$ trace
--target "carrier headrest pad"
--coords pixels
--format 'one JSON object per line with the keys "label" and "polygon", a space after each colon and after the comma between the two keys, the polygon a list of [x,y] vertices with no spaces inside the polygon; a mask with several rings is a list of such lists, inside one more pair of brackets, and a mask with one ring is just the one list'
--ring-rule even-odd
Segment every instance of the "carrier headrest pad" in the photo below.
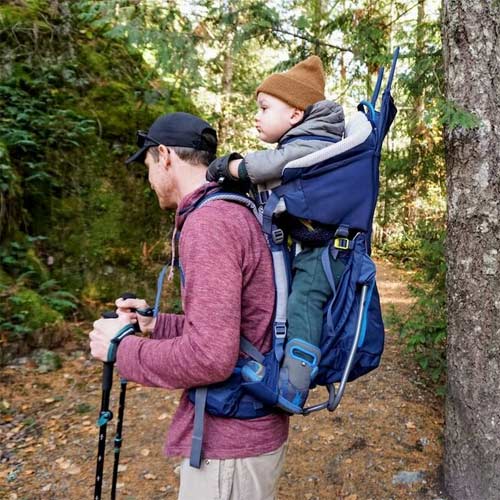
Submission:
{"label": "carrier headrest pad", "polygon": [[349,117],[346,121],[345,130],[345,137],[351,136],[356,133],[361,133],[369,127],[371,132],[371,126],[366,116],[363,112],[359,111]]}

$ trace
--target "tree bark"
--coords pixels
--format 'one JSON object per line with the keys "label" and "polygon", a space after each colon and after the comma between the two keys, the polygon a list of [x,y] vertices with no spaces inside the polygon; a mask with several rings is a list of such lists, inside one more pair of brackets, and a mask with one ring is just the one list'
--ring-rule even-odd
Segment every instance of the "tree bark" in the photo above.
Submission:
{"label": "tree bark", "polygon": [[448,305],[448,381],[446,407],[445,452],[444,470],[446,487],[451,498],[463,500],[500,499],[500,223],[500,3],[496,0],[443,0],[443,43],[447,99],[474,114],[480,121],[480,125],[473,128],[454,127],[445,129],[448,201],[447,273]]}

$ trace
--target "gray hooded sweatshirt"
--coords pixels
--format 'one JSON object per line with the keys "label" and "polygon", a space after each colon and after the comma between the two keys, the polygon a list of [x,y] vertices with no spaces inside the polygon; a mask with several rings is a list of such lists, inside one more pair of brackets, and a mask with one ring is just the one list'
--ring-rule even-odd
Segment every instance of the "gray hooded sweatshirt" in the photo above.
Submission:
{"label": "gray hooded sweatshirt", "polygon": [[274,187],[280,183],[283,170],[286,164],[296,159],[301,158],[318,150],[331,145],[330,141],[297,139],[290,142],[285,142],[294,137],[301,136],[322,136],[341,141],[344,131],[344,115],[342,107],[333,101],[323,100],[314,104],[307,109],[304,120],[287,132],[280,140],[276,149],[248,153],[244,158],[244,165],[252,184],[266,185],[270,188]]}

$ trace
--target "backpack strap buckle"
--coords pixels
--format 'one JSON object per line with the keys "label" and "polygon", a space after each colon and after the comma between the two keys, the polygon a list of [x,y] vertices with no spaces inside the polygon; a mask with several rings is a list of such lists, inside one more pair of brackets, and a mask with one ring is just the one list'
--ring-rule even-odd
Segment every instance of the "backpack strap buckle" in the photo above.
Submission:
{"label": "backpack strap buckle", "polygon": [[338,252],[341,250],[348,250],[353,248],[353,242],[349,238],[349,226],[342,224],[338,226],[335,232],[333,241],[332,246],[333,246],[332,253],[333,258],[336,260],[338,256]]}
{"label": "backpack strap buckle", "polygon": [[272,239],[275,244],[279,245],[283,243],[284,241],[284,232],[282,229],[278,228],[272,230]]}
{"label": "backpack strap buckle", "polygon": [[277,321],[274,325],[274,334],[275,338],[280,339],[284,339],[286,336],[287,332],[287,328],[286,323],[278,322]]}
{"label": "backpack strap buckle", "polygon": [[352,248],[352,241],[345,237],[335,237],[333,241],[333,247],[339,250],[348,250]]}

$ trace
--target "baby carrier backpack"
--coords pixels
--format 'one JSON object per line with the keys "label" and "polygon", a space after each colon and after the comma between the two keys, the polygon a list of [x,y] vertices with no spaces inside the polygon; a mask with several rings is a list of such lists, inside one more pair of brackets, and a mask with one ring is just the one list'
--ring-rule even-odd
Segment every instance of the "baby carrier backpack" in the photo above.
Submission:
{"label": "baby carrier backpack", "polygon": [[[372,99],[358,104],[358,110],[346,125],[345,137],[340,141],[286,165],[282,174],[282,184],[270,192],[260,193],[255,199],[215,188],[198,201],[191,211],[217,199],[243,204],[253,211],[260,222],[272,255],[276,293],[272,349],[263,355],[243,336],[240,341],[241,356],[231,377],[224,382],[190,390],[188,395],[195,406],[195,415],[190,463],[194,467],[200,467],[202,452],[204,411],[216,416],[249,419],[281,411],[291,414],[307,414],[322,409],[334,410],[340,402],[347,383],[371,371],[379,365],[384,343],[384,329],[375,277],[375,266],[370,257],[372,224],[379,188],[379,167],[382,144],[397,112],[390,92],[399,50],[396,49],[378,112],[376,107],[384,72],[380,68]],[[312,386],[323,385],[329,390],[326,402],[303,408],[282,397],[279,390],[280,369],[286,348],[287,316],[287,301],[290,290],[293,253],[288,244],[288,238],[277,222],[282,211],[294,217],[309,220],[335,228],[335,237],[322,251],[322,266],[333,293],[324,309],[319,361],[313,356],[300,358],[312,370]],[[336,265],[332,270],[330,254]],[[158,309],[158,292],[155,313]],[[294,356],[294,349],[287,354]]]}

